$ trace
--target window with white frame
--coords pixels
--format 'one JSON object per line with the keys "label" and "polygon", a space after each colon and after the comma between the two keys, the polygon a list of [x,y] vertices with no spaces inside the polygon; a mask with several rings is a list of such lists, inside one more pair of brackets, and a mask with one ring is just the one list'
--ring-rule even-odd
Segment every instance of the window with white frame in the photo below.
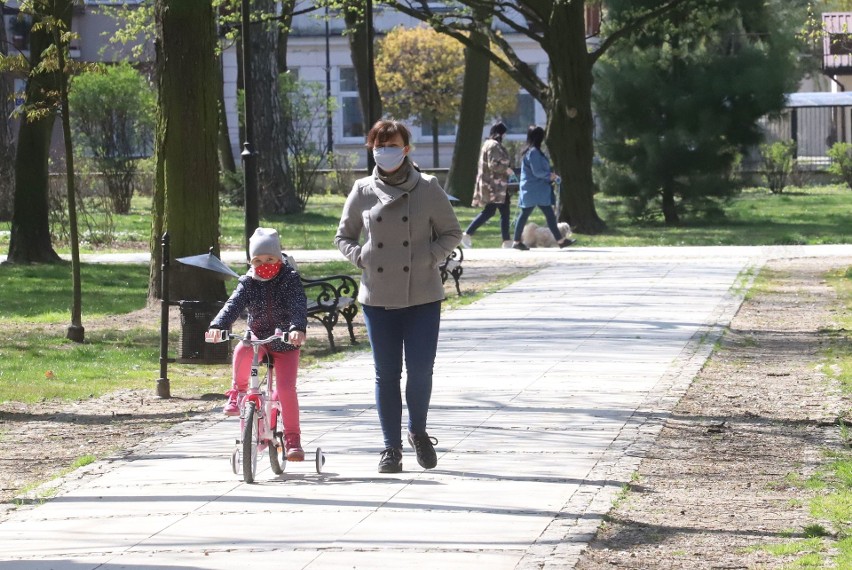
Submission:
{"label": "window with white frame", "polygon": [[356,75],[354,67],[341,67],[339,70],[339,91],[341,115],[342,134],[344,138],[360,138],[364,136],[363,123],[360,99],[357,88]]}

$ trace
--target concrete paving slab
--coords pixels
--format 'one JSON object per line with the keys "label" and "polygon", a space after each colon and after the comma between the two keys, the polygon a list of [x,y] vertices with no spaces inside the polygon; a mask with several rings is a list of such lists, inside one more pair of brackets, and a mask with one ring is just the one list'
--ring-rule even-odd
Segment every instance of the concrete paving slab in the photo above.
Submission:
{"label": "concrete paving slab", "polygon": [[349,568],[393,568],[403,566],[409,570],[434,570],[439,567],[456,570],[480,570],[484,568],[491,570],[499,570],[515,568],[523,553],[520,549],[511,550],[482,552],[477,551],[463,552],[455,551],[447,552],[437,551],[434,547],[428,550],[412,551],[402,558],[397,551],[359,551],[353,555],[349,552],[323,552],[312,563],[305,567],[308,570],[315,570]]}
{"label": "concrete paving slab", "polygon": [[[852,255],[852,246],[811,248],[658,248],[520,252],[468,250],[466,259],[501,259],[516,255],[541,260],[546,267],[502,291],[444,315],[430,415],[430,433],[438,438],[439,467],[424,472],[406,445],[403,474],[376,474],[381,437],[374,407],[372,357],[364,352],[332,365],[307,371],[300,377],[303,439],[308,451],[319,445],[328,453],[324,473],[316,474],[312,462],[288,463],[283,475],[273,475],[264,457],[255,485],[246,485],[230,469],[228,459],[238,430],[235,419],[208,419],[188,423],[126,455],[93,464],[55,484],[58,496],[8,514],[0,523],[0,568],[115,569],[229,568],[251,564],[264,568],[373,568],[389,566],[467,568],[569,568],[654,439],[670,411],[710,353],[714,342],[735,313],[752,272],[769,256]],[[337,258],[336,251],[308,254]]]}

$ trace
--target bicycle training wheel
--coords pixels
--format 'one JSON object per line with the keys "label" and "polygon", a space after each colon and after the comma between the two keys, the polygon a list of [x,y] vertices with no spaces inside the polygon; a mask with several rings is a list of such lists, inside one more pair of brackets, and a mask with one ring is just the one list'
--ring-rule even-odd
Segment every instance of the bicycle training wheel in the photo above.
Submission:
{"label": "bicycle training wheel", "polygon": [[315,457],[315,468],[317,473],[321,475],[325,461],[325,456],[321,449],[322,448],[317,447]]}
{"label": "bicycle training wheel", "polygon": [[279,475],[283,473],[286,465],[286,456],[283,439],[283,423],[281,419],[281,415],[277,408],[273,408],[270,415],[270,426],[273,436],[268,446],[269,456],[271,468],[274,474]]}
{"label": "bicycle training wheel", "polygon": [[257,461],[258,437],[256,406],[256,402],[248,402],[245,408],[244,426],[242,443],[243,447],[242,454],[242,464],[244,479],[246,483],[254,483],[257,467]]}

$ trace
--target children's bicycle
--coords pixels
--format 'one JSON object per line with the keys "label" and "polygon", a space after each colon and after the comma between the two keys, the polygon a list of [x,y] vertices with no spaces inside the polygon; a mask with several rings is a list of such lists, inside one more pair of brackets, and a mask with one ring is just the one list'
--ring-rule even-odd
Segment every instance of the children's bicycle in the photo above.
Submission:
{"label": "children's bicycle", "polygon": [[[236,439],[235,446],[230,459],[232,469],[235,474],[239,474],[241,469],[245,483],[253,483],[256,477],[258,457],[268,450],[271,469],[277,475],[282,474],[287,462],[285,452],[283,434],[283,422],[280,403],[275,395],[273,369],[270,361],[264,361],[266,368],[263,382],[260,378],[260,364],[259,351],[261,346],[278,340],[286,341],[286,335],[278,328],[273,335],[265,339],[253,339],[249,330],[242,338],[224,330],[215,338],[206,337],[205,342],[223,342],[231,340],[239,340],[244,344],[253,348],[253,354],[248,391],[238,393],[237,400],[240,411],[240,438]],[[315,451],[315,467],[317,473],[321,473],[326,459],[320,447]]]}

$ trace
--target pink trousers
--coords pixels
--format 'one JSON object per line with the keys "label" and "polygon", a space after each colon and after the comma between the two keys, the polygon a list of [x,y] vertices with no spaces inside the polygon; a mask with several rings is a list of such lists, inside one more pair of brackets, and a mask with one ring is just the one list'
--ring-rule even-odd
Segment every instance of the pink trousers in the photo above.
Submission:
{"label": "pink trousers", "polygon": [[[300,434],[299,407],[296,385],[300,353],[299,349],[285,352],[268,352],[272,359],[277,397],[281,405],[285,434]],[[243,392],[247,390],[253,355],[252,347],[237,343],[234,349],[233,360],[233,377],[232,388]],[[261,359],[267,352],[265,347],[261,346],[259,352]]]}

